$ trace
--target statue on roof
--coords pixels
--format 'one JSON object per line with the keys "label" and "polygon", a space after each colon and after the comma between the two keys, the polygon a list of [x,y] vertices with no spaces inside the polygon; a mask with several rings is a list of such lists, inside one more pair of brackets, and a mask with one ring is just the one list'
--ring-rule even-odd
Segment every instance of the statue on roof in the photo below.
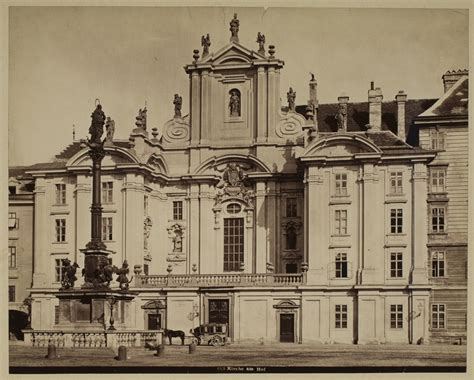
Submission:
{"label": "statue on roof", "polygon": [[259,48],[258,53],[262,55],[265,55],[265,51],[264,47],[265,41],[265,35],[258,32],[257,38],[256,42],[259,44]]}
{"label": "statue on roof", "polygon": [[182,97],[175,93],[173,102],[174,106],[174,110],[175,114],[174,117],[181,117],[182,98]]}
{"label": "statue on roof", "polygon": [[138,128],[142,128],[146,130],[147,120],[147,112],[146,105],[144,109],[142,109],[140,108],[137,116],[136,117],[136,123],[135,123]]}
{"label": "statue on roof", "polygon": [[230,27],[231,35],[230,42],[234,42],[239,43],[238,33],[239,29],[239,21],[237,18],[237,13],[234,13],[234,17],[230,22]]}
{"label": "statue on roof", "polygon": [[203,58],[209,54],[209,48],[211,44],[209,32],[205,37],[204,34],[201,38],[201,44],[203,48],[203,52],[202,57]]}
{"label": "statue on roof", "polygon": [[347,108],[347,103],[339,103],[339,108],[337,112],[334,117],[335,117],[337,124],[337,129],[338,131],[342,131],[346,129]]}
{"label": "statue on roof", "polygon": [[101,139],[103,132],[103,128],[106,118],[105,114],[102,110],[101,104],[97,104],[96,108],[91,115],[92,121],[89,130],[91,137],[88,142],[92,143],[101,144]]}
{"label": "statue on roof", "polygon": [[106,143],[112,143],[115,129],[115,121],[113,120],[109,117],[107,117],[105,127],[106,125]]}
{"label": "statue on roof", "polygon": [[289,108],[289,110],[294,112],[295,110],[295,105],[296,93],[297,92],[293,91],[292,87],[290,87],[288,93],[287,91],[287,96]]}

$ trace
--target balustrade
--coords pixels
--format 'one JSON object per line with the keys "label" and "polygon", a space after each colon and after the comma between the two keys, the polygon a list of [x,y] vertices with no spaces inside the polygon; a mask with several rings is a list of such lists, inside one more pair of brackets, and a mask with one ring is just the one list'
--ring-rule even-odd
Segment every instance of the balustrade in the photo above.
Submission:
{"label": "balustrade", "polygon": [[198,286],[223,286],[227,285],[244,286],[292,286],[303,285],[305,281],[303,274],[282,274],[264,273],[260,274],[250,273],[242,273],[238,274],[190,274],[168,275],[140,275],[136,276],[135,287],[175,287]]}

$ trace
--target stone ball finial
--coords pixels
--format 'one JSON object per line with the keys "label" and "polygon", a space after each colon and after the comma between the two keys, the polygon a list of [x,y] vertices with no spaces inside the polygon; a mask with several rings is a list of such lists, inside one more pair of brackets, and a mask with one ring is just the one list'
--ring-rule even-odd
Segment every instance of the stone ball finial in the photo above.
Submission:
{"label": "stone ball finial", "polygon": [[193,51],[193,55],[194,63],[198,61],[199,59],[199,51],[198,49],[194,49]]}
{"label": "stone ball finial", "polygon": [[270,57],[272,57],[273,59],[275,52],[275,46],[273,45],[269,45],[269,51]]}
{"label": "stone ball finial", "polygon": [[152,133],[153,139],[157,139],[158,133],[157,128],[155,127],[153,128],[152,129]]}

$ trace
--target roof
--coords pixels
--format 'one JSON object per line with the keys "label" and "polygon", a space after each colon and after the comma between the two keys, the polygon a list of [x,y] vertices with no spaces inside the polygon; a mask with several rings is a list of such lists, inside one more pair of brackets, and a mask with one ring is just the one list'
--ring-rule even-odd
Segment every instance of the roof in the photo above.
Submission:
{"label": "roof", "polygon": [[27,166],[12,166],[8,168],[8,174],[9,178],[13,178],[12,177],[16,178],[20,177],[24,177],[26,176],[25,173],[31,167]]}
{"label": "roof", "polygon": [[468,116],[468,98],[469,94],[468,81],[468,76],[463,76],[441,97],[428,109],[419,115],[419,117],[448,116]]}

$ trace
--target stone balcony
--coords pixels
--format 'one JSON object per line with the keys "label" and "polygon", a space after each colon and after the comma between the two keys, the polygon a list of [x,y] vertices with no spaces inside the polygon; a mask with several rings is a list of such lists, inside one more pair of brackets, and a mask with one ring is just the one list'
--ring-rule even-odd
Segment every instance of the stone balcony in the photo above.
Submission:
{"label": "stone balcony", "polygon": [[272,287],[287,287],[303,285],[306,283],[306,276],[303,274],[281,274],[265,273],[261,274],[255,273],[240,273],[236,274],[193,274],[171,275],[139,275],[135,276],[135,287],[140,288],[187,287],[215,287],[228,286],[251,287],[263,286]]}

